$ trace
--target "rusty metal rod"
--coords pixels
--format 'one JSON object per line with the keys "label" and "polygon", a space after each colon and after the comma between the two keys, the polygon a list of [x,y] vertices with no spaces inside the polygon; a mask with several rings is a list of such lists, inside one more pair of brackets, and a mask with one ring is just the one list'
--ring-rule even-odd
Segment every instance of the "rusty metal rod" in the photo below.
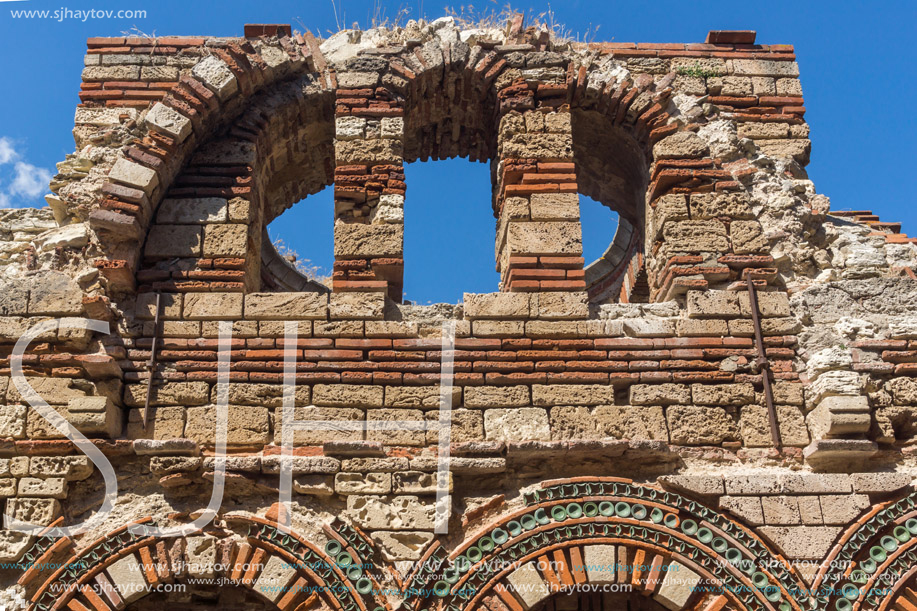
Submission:
{"label": "rusty metal rod", "polygon": [[161,291],[156,293],[153,337],[150,357],[146,365],[146,369],[148,373],[148,379],[143,418],[144,429],[148,426],[153,379],[156,364],[157,348],[160,324]]}
{"label": "rusty metal rod", "polygon": [[775,447],[779,450],[782,444],[776,410],[774,403],[770,377],[769,361],[767,360],[760,321],[760,316],[756,291],[751,274],[747,274],[747,284],[758,355],[756,361],[758,367],[762,374],[763,387],[767,409],[772,441]]}

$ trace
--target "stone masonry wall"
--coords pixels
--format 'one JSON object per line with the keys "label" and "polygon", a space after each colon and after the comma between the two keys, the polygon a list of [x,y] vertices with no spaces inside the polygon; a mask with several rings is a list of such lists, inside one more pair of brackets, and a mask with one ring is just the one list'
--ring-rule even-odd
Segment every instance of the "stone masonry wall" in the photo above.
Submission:
{"label": "stone masonry wall", "polygon": [[[4,601],[26,600],[36,609],[121,609],[144,596],[131,587],[223,577],[282,609],[563,609],[553,592],[584,584],[628,583],[667,610],[913,608],[917,410],[917,241],[865,211],[833,212],[805,174],[811,146],[793,46],[755,44],[754,32],[711,32],[704,44],[570,43],[519,17],[502,29],[459,29],[450,18],[398,28],[340,32],[325,40],[272,25],[246,26],[244,38],[90,38],[74,128],[76,152],[59,164],[45,210],[0,210],[0,492],[5,516],[44,527],[82,522],[102,504],[106,486],[101,471],[40,413],[11,375],[15,367],[62,419],[91,440],[114,465],[121,495],[107,518],[83,534],[60,538],[0,529],[0,561],[23,564],[0,570]],[[404,219],[413,209],[404,163],[457,156],[492,162],[495,260],[501,278],[493,293],[465,295],[461,305],[402,305]],[[295,203],[333,184],[334,267],[331,290],[282,266],[265,237],[265,225]],[[125,527],[129,524],[181,525],[200,517],[220,473],[216,429],[223,371],[228,381],[227,490],[217,516],[202,529],[157,541]],[[600,260],[583,260],[578,194],[589,195],[620,213],[621,225]],[[339,423],[328,430],[293,430],[293,506],[278,506],[285,378],[297,382],[290,399],[296,419]],[[435,531],[441,408],[451,409],[446,534]],[[46,323],[17,360],[14,345],[36,323]],[[609,563],[657,566],[647,573],[608,570]],[[78,326],[83,317],[109,323],[107,335]],[[611,608],[622,601],[598,597],[589,608]],[[47,568],[56,563],[86,564],[63,573]],[[891,583],[884,594],[851,589]],[[720,590],[691,589],[705,579]],[[416,422],[391,430],[378,423]],[[221,350],[221,327],[233,331]],[[454,327],[454,349],[442,341]]]}

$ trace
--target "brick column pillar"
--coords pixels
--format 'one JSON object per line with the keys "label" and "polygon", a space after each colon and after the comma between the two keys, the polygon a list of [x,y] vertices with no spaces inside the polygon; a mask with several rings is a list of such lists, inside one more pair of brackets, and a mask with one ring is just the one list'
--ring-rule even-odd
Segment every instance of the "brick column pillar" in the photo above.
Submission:
{"label": "brick column pillar", "polygon": [[[584,267],[576,175],[573,160],[572,133],[570,115],[566,108],[549,109],[509,111],[500,118],[496,179],[495,209],[498,219],[496,246],[497,268],[501,275],[501,290],[513,292],[530,291],[581,291],[585,290]],[[526,89],[516,96],[525,99],[525,93],[530,93],[533,105],[535,92]]]}
{"label": "brick column pillar", "polygon": [[337,292],[356,291],[384,292],[396,302],[401,302],[403,282],[403,210],[405,190],[403,160],[404,120],[402,107],[384,87],[378,86],[380,75],[376,72],[354,72],[338,74],[335,145],[335,210],[333,291]]}

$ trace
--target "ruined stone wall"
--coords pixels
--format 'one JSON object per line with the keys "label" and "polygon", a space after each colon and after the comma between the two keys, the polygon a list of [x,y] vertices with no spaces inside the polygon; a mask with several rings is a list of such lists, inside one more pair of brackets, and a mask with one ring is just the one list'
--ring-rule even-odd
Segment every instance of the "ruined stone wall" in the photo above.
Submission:
{"label": "ruined stone wall", "polygon": [[[100,470],[27,399],[11,375],[19,366],[38,395],[113,462],[120,492],[110,514],[83,534],[60,538],[0,530],[0,560],[23,565],[0,571],[7,601],[23,597],[39,608],[121,608],[142,599],[142,586],[223,577],[281,608],[573,609],[552,591],[584,584],[628,584],[668,609],[910,608],[914,537],[913,444],[917,403],[917,242],[865,211],[836,214],[804,174],[811,148],[794,50],[789,45],[755,45],[753,32],[711,32],[706,44],[569,43],[542,27],[462,30],[446,19],[394,30],[344,31],[322,41],[281,26],[246,26],[245,38],[90,38],[75,124],[76,152],[58,165],[48,209],[0,211],[0,492],[7,517],[44,526],[80,523],[102,505],[106,482]],[[404,163],[457,156],[492,162],[495,260],[502,279],[491,294],[467,294],[459,306],[402,305],[403,221],[413,208]],[[334,265],[331,290],[286,265],[265,238],[265,225],[295,203],[333,184]],[[577,194],[589,195],[620,214],[621,223],[603,258],[584,261]],[[293,507],[278,506],[285,379],[297,385],[285,398],[296,419],[340,423],[329,430],[294,430]],[[203,516],[213,482],[227,485],[219,515],[183,536],[155,539],[125,524],[182,525]],[[450,453],[445,533],[435,533],[438,458]],[[228,405],[226,477],[220,471],[216,423],[224,392]],[[20,360],[13,356],[16,341],[42,321],[29,341]],[[450,445],[440,444],[442,408],[449,408]],[[106,322],[109,333],[79,327],[82,318]],[[607,569],[615,563],[658,567],[644,572]],[[895,585],[882,593],[848,590],[878,583]],[[589,608],[610,608],[621,601],[599,596]],[[777,421],[769,423],[768,387]]]}

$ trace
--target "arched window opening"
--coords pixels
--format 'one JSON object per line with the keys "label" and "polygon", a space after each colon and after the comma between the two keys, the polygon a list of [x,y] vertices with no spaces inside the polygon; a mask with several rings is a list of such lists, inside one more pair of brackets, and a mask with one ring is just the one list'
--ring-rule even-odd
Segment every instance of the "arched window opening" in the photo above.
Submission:
{"label": "arched window opening", "polygon": [[265,229],[267,235],[262,237],[262,288],[268,291],[330,291],[334,261],[333,236],[333,188],[327,187],[293,205],[271,221]]}
{"label": "arched window opening", "polygon": [[499,275],[495,272],[494,250],[495,220],[493,215],[490,164],[472,162],[466,159],[455,158],[441,161],[416,162],[406,165],[405,234],[405,300],[422,305],[434,303],[458,303],[466,292],[492,293],[499,284]]}
{"label": "arched window opening", "polygon": [[[638,302],[648,300],[648,285],[643,264],[645,201],[649,175],[645,152],[629,133],[614,124],[607,116],[591,111],[575,110],[571,115],[575,161],[580,198],[584,248],[586,285],[592,303],[606,303],[620,301]],[[608,225],[609,220],[616,217],[617,222],[613,232]]]}
{"label": "arched window opening", "polygon": [[582,227],[583,255],[587,265],[605,255],[609,247],[613,243],[615,235],[619,226],[619,214],[615,211],[590,197],[581,194],[579,198],[580,208],[580,219]]}

